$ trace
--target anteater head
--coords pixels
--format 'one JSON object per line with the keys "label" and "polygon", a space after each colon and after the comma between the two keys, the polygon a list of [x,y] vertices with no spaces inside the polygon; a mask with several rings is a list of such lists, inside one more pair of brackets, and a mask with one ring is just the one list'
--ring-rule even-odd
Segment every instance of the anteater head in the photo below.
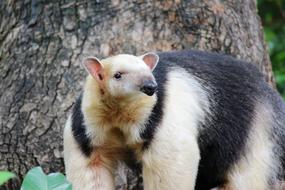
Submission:
{"label": "anteater head", "polygon": [[92,77],[93,79],[100,87],[102,94],[108,93],[107,94],[115,97],[128,96],[143,94],[151,96],[156,92],[157,88],[157,84],[152,72],[155,68],[158,62],[159,58],[157,54],[153,53],[148,53],[141,56],[135,56],[126,54],[122,54],[105,59],[101,60],[95,57],[88,57],[83,63],[84,67]]}

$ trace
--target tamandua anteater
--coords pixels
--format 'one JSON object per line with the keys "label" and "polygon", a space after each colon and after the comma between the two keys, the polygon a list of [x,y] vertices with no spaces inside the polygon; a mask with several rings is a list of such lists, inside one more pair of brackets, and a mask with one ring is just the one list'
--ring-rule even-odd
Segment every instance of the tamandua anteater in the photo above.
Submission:
{"label": "tamandua anteater", "polygon": [[128,160],[130,152],[134,152],[137,160],[142,163],[143,184],[145,190],[203,190],[217,188],[235,190],[263,190],[280,189],[285,176],[285,105],[281,98],[275,90],[271,89],[262,76],[252,64],[242,62],[231,57],[217,54],[198,51],[176,51],[178,52],[150,53],[138,57],[132,55],[122,54],[101,60],[91,56],[85,60],[83,64],[89,74],[82,94],[76,102],[73,111],[66,124],[64,135],[64,156],[67,178],[72,182],[74,190],[111,190],[115,189],[113,172],[118,160]]}

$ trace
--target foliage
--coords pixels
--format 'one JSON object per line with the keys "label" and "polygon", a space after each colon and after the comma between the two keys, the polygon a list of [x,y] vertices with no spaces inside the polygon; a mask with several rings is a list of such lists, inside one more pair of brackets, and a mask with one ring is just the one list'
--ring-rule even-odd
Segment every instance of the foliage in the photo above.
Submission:
{"label": "foliage", "polygon": [[[35,167],[30,170],[26,175],[23,181],[21,188],[21,190],[72,190],[72,186],[71,185],[66,179],[64,175],[60,173],[52,173],[48,175],[46,175],[43,171],[41,167]],[[13,173],[7,172],[0,172],[0,186],[3,178],[3,181],[2,185],[4,183],[11,178],[15,176]]]}
{"label": "foliage", "polygon": [[259,13],[261,17],[264,29],[266,40],[268,44],[271,61],[272,61],[273,71],[275,75],[278,89],[285,99],[285,0],[258,0],[258,5]]}
{"label": "foliage", "polygon": [[29,171],[25,177],[22,185],[21,190],[71,190],[71,184],[66,180],[64,175],[60,173],[52,173],[48,175],[46,175],[43,171],[41,167],[35,167]]}
{"label": "foliage", "polygon": [[12,173],[7,171],[0,171],[0,186],[6,182],[10,179],[16,176]]}

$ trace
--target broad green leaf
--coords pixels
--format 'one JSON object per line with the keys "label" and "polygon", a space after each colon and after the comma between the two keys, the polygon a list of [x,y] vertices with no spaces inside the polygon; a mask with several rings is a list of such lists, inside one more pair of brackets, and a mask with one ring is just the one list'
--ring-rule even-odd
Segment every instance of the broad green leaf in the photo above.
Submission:
{"label": "broad green leaf", "polygon": [[22,185],[21,190],[46,190],[47,188],[47,177],[44,173],[41,167],[35,167],[28,172],[25,177]]}
{"label": "broad green leaf", "polygon": [[21,189],[22,190],[72,190],[72,186],[71,185],[66,179],[64,175],[60,173],[52,173],[48,175],[46,175],[40,167],[37,167],[30,170],[24,179]]}
{"label": "broad green leaf", "polygon": [[2,185],[10,179],[16,176],[15,175],[15,174],[12,173],[7,171],[0,171],[0,187]]}

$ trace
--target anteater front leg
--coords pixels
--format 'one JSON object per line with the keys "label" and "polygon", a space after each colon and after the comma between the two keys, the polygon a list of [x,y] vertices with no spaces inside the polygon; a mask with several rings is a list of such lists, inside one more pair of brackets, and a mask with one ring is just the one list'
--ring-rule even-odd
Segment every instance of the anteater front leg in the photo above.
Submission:
{"label": "anteater front leg", "polygon": [[[194,190],[200,157],[198,145],[195,137],[187,133],[187,131],[181,130],[176,130],[168,131],[163,129],[164,125],[157,133],[155,138],[147,149],[143,153],[142,159],[143,163],[143,172],[144,190],[172,190],[176,189],[183,190]],[[170,126],[171,128],[176,127],[174,126]]]}
{"label": "anteater front leg", "polygon": [[64,134],[64,154],[66,173],[67,178],[72,184],[74,190],[115,190],[114,183],[114,179],[112,170],[113,170],[111,162],[108,158],[104,157],[100,151],[94,150],[90,157],[85,156],[81,151],[76,143],[73,136],[71,132],[71,128],[68,126],[66,126]]}

